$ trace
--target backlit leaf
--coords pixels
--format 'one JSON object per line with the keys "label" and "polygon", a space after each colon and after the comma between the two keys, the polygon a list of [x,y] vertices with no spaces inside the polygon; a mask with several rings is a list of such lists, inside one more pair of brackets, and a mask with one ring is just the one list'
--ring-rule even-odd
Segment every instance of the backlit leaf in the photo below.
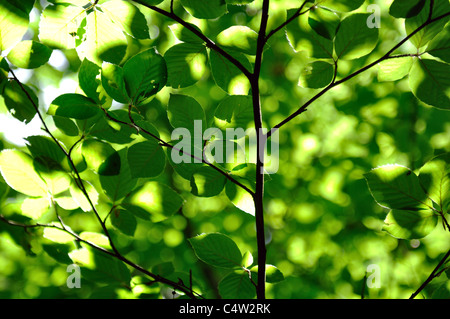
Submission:
{"label": "backlit leaf", "polygon": [[[16,80],[11,80],[5,84],[3,90],[3,94],[4,102],[6,106],[13,116],[20,121],[24,121],[25,123],[29,123],[33,119],[37,112],[36,108],[39,102],[37,97],[33,90],[29,87],[23,84],[21,86]],[[26,94],[24,90],[27,92]]]}
{"label": "backlit leaf", "polygon": [[47,186],[40,176],[35,171],[32,158],[28,155],[18,150],[3,150],[0,154],[0,171],[7,184],[12,188],[17,191],[30,196],[47,196]]}
{"label": "backlit leaf", "polygon": [[48,110],[48,114],[52,115],[56,115],[76,119],[87,119],[96,115],[101,111],[95,102],[89,98],[79,94],[73,93],[67,93],[57,97],[57,98],[53,100]]}
{"label": "backlit leaf", "polygon": [[168,79],[168,84],[174,88],[183,88],[195,84],[202,76],[206,67],[206,47],[201,44],[180,43],[171,47],[166,53],[164,57],[167,63]]}
{"label": "backlit leaf", "polygon": [[406,167],[398,165],[385,165],[371,170],[370,172],[364,175],[374,198],[378,204],[384,207],[392,209],[418,211],[432,208],[432,204],[428,198],[427,194],[423,190],[416,175]]}
{"label": "backlit leaf", "polygon": [[6,50],[12,47],[20,41],[26,32],[28,28],[29,20],[29,13],[32,7],[22,7],[30,1],[2,1],[0,4],[0,51]]}
{"label": "backlit leaf", "polygon": [[425,103],[440,109],[450,109],[450,78],[448,75],[450,72],[450,65],[448,64],[433,60],[425,59],[418,59],[413,65],[410,72],[409,80],[409,84],[414,95],[420,100]]}
{"label": "backlit leaf", "polygon": [[144,184],[129,194],[120,205],[125,209],[139,218],[146,220],[150,220],[153,222],[159,222],[170,217],[180,209],[183,203],[183,199],[173,190],[167,186],[157,182],[152,181]]}
{"label": "backlit leaf", "polygon": [[163,172],[165,165],[165,154],[161,146],[157,142],[149,140],[149,141],[142,142],[134,144],[128,149],[127,157],[130,169],[131,175],[134,178],[143,178],[145,177],[150,178],[155,177],[159,175]]}
{"label": "backlit leaf", "polygon": [[413,57],[402,57],[398,58],[385,60],[379,63],[378,68],[379,68],[378,73],[378,81],[382,82],[385,81],[394,81],[399,80],[408,75],[410,71],[414,61]]}
{"label": "backlit leaf", "polygon": [[46,46],[38,42],[30,40],[26,40],[21,42],[20,42],[9,52],[7,57],[10,62],[18,67],[27,69],[31,69],[39,67],[47,62],[52,54],[52,50]]}
{"label": "backlit leaf", "polygon": [[322,61],[316,61],[307,65],[300,75],[299,85],[306,88],[321,88],[327,86],[332,81],[334,73],[334,67],[332,64]]}
{"label": "backlit leaf", "polygon": [[218,289],[221,297],[225,299],[251,299],[255,297],[256,292],[255,287],[250,280],[248,272],[241,271],[239,272],[233,272],[224,277],[219,283]]}
{"label": "backlit leaf", "polygon": [[150,97],[158,92],[166,85],[167,79],[167,69],[166,64],[162,56],[157,53],[155,49],[149,49],[134,56],[127,61],[123,68],[124,74],[124,78],[128,95],[133,101],[134,105],[138,105],[145,102]]}
{"label": "backlit leaf", "polygon": [[378,41],[378,28],[369,28],[367,25],[367,20],[370,15],[363,13],[358,13],[346,17],[341,23],[336,35],[335,42],[335,49],[338,59],[350,60],[359,58],[368,54],[373,51]]}
{"label": "backlit leaf", "polygon": [[445,153],[433,158],[420,168],[419,179],[426,192],[433,201],[439,205],[444,211],[450,202],[450,153]]}
{"label": "backlit leaf", "polygon": [[424,0],[394,0],[389,9],[389,14],[396,18],[408,18],[416,16],[422,10],[424,5],[426,1]]}
{"label": "backlit leaf", "polygon": [[193,16],[197,18],[204,19],[213,19],[223,15],[227,12],[227,8],[225,0],[181,0],[181,3],[186,10]]}
{"label": "backlit leaf", "polygon": [[191,183],[191,191],[194,195],[202,197],[211,197],[220,194],[224,187],[227,180],[224,175],[220,173],[211,167],[205,166],[194,172],[191,178],[190,185]]}
{"label": "backlit leaf", "polygon": [[253,30],[248,27],[244,26],[232,26],[219,33],[216,40],[219,45],[230,48],[230,49],[251,55],[256,55],[257,40],[258,34]]}
{"label": "backlit leaf", "polygon": [[[444,28],[445,24],[449,21],[450,17],[448,16],[428,25],[413,35],[409,40],[417,47],[415,48],[420,48],[424,46],[431,40]],[[405,19],[405,29],[408,35],[413,32],[427,21],[429,15],[430,9],[430,0],[426,0],[425,4],[423,8],[418,15],[411,18]],[[450,5],[449,1],[445,0],[435,0],[432,14],[431,18],[435,18],[444,14],[450,12]]]}
{"label": "backlit leaf", "polygon": [[71,5],[64,3],[46,6],[42,14],[39,25],[39,38],[42,43],[52,48],[63,49],[71,49],[75,48],[76,44],[78,27],[85,16],[84,9],[81,7]]}
{"label": "backlit leaf", "polygon": [[101,5],[102,11],[106,13],[111,20],[115,23],[121,26],[122,30],[137,39],[149,39],[149,31],[146,19],[139,9],[129,2],[117,0],[111,0],[106,2]]}
{"label": "backlit leaf", "polygon": [[387,231],[391,235],[397,238],[406,239],[418,239],[427,236],[436,227],[438,220],[438,215],[431,211],[421,211],[399,210],[391,210],[387,216],[384,222],[383,230]]}

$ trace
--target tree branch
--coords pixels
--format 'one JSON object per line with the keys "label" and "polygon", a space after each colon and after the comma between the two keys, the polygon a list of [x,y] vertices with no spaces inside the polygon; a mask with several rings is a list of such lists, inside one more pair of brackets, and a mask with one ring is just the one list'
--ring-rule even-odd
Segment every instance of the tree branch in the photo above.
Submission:
{"label": "tree branch", "polygon": [[433,19],[429,19],[423,24],[404,38],[383,56],[375,61],[358,70],[338,81],[332,83],[323,89],[309,100],[302,105],[299,109],[290,115],[282,121],[276,125],[267,133],[267,137],[269,137],[274,133],[275,129],[278,129],[286,124],[299,115],[306,111],[306,108],[310,105],[325,93],[331,89],[345,82],[369,69],[381,62],[388,59],[399,57],[397,56],[391,56],[392,53],[403,45],[407,41],[412,37],[418,32],[427,26],[448,16],[450,16],[450,12],[444,14]]}
{"label": "tree branch", "polygon": [[44,131],[49,135],[63,152],[67,158],[76,176],[78,186],[87,200],[104,232],[107,237],[113,252],[107,250],[88,241],[84,240],[74,232],[65,227],[61,219],[57,218],[60,220],[62,227],[58,227],[54,225],[39,224],[29,225],[8,221],[4,216],[0,215],[1,220],[13,226],[18,226],[26,228],[43,227],[48,227],[57,228],[70,234],[77,240],[85,243],[92,247],[118,259],[155,280],[168,285],[183,292],[192,299],[197,299],[197,296],[201,296],[192,292],[189,288],[153,273],[132,262],[121,254],[116,247],[108,230],[105,223],[101,218],[86,189],[83,183],[80,175],[69,153],[65,149],[63,145],[59,142],[51,132],[45,122],[40,112],[38,107],[11,68],[9,71],[13,77],[18,83],[22,90],[26,95],[28,99],[32,104],[44,127]]}
{"label": "tree branch", "polygon": [[186,22],[178,16],[173,12],[169,12],[165,10],[155,6],[145,3],[145,1],[133,0],[136,2],[162,15],[175,21],[183,26],[193,33],[199,38],[205,42],[206,46],[212,49],[220,54],[234,65],[248,78],[251,76],[251,73],[244,65],[215,43],[200,31],[192,26],[192,25]]}
{"label": "tree branch", "polygon": [[183,150],[181,150],[165,141],[159,137],[135,123],[135,122],[131,115],[131,106],[128,110],[129,112],[129,118],[131,122],[127,122],[119,120],[110,115],[103,107],[102,109],[106,116],[112,121],[134,128],[139,132],[140,131],[148,135],[156,140],[160,143],[160,146],[166,147],[174,150],[180,152],[196,160],[209,166],[224,176],[233,183],[246,191],[254,198],[255,193],[250,189],[246,186],[231,176],[228,172],[224,171],[215,165],[207,161],[203,158],[204,157],[200,158]]}
{"label": "tree branch", "polygon": [[252,100],[254,121],[257,137],[256,182],[256,187],[254,199],[256,228],[258,259],[258,274],[256,290],[258,299],[265,299],[265,288],[266,274],[265,270],[266,258],[266,251],[264,225],[263,195],[264,191],[264,152],[267,139],[262,133],[262,117],[260,96],[259,83],[259,79],[261,70],[263,53],[266,42],[266,32],[269,13],[269,0],[264,0],[262,7],[262,14],[259,32],[258,31],[257,45],[254,69],[253,75],[249,78],[252,91]]}
{"label": "tree branch", "polygon": [[428,277],[416,291],[411,295],[409,299],[414,299],[430,282],[435,278],[439,276],[442,272],[443,271],[439,271],[439,269],[446,261],[450,256],[450,249],[444,256],[432,272]]}

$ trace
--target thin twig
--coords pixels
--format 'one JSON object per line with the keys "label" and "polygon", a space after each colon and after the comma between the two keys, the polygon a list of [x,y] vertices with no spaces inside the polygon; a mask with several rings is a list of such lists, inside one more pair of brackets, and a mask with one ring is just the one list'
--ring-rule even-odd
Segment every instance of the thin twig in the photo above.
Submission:
{"label": "thin twig", "polygon": [[269,32],[265,37],[265,41],[267,42],[274,34],[285,27],[297,18],[302,15],[306,13],[311,10],[312,7],[302,12],[302,11],[304,7],[309,1],[304,1],[302,5],[299,8],[293,15],[280,25],[274,29]]}
{"label": "thin twig", "polygon": [[340,80],[332,83],[323,89],[309,100],[305,103],[293,113],[276,125],[267,133],[267,137],[269,137],[276,131],[274,130],[280,128],[295,118],[306,110],[306,108],[319,98],[325,93],[331,89],[345,82],[369,69],[381,62],[388,59],[392,58],[396,58],[400,56],[391,56],[392,53],[399,48],[412,37],[418,32],[430,24],[440,20],[448,16],[450,16],[450,12],[444,14],[433,19],[427,21],[415,30],[408,35],[384,55],[380,58],[375,61],[356,71],[347,76]]}
{"label": "thin twig", "polygon": [[[152,273],[129,260],[120,253],[116,247],[108,230],[104,222],[101,218],[86,189],[71,157],[64,147],[55,137],[51,132],[45,122],[40,112],[38,107],[21,82],[10,67],[10,72],[21,88],[21,89],[26,95],[28,99],[32,104],[44,127],[44,131],[54,140],[57,145],[64,153],[72,167],[72,169],[76,176],[75,180],[78,180],[77,185],[80,189],[87,200],[103,230],[108,239],[113,252],[112,252],[83,239],[65,226],[59,227],[52,225],[36,224],[32,226],[7,221],[7,219],[0,215],[0,219],[11,225],[16,226],[24,227],[25,229],[33,227],[51,227],[60,229],[74,236],[77,240],[85,243],[92,247],[118,259],[155,280],[162,283],[170,286],[181,291],[194,300],[198,297],[203,298],[201,295],[191,292],[188,287],[184,286],[158,275]],[[62,221],[60,218],[61,225],[63,225]]]}
{"label": "thin twig", "polygon": [[443,265],[450,256],[450,249],[444,256],[432,272],[428,277],[422,284],[410,297],[410,299],[414,299],[433,279],[439,276],[442,272],[441,270],[439,273],[439,268]]}

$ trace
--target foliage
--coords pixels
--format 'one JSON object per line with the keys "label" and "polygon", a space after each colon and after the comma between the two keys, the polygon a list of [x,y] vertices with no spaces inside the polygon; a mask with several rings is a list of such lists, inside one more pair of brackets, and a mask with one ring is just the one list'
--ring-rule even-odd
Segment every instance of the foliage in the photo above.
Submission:
{"label": "foliage", "polygon": [[[22,143],[12,143],[10,136],[22,133],[18,127],[2,125],[0,145],[0,296],[7,298],[159,298],[403,298],[407,297],[446,298],[450,295],[449,277],[450,131],[448,112],[450,104],[449,0],[383,1],[179,0],[99,0],[0,1],[0,115],[17,125],[37,122],[43,131],[26,135]],[[256,154],[260,153],[266,140],[277,159],[269,164],[266,157],[249,158],[251,146],[240,148],[243,136],[227,136],[227,129],[264,131],[256,137]],[[68,264],[81,266],[81,289],[70,288],[66,283]],[[373,263],[381,268],[381,286],[365,289],[368,268]],[[64,67],[56,65],[58,55],[64,60]],[[77,84],[75,88],[63,87],[68,82]],[[230,147],[241,152],[227,154]]]}

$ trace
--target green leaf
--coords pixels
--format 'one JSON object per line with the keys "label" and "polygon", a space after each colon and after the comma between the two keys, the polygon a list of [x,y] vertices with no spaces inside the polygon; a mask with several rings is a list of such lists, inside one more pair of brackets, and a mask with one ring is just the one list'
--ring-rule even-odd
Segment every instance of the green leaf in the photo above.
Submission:
{"label": "green leaf", "polygon": [[224,277],[219,283],[218,288],[220,296],[224,299],[250,299],[254,298],[256,294],[256,290],[254,285],[250,281],[248,273],[243,271],[238,272],[233,272]]}
{"label": "green leaf", "polygon": [[405,167],[400,165],[384,165],[371,170],[369,173],[364,174],[370,190],[374,198],[379,205],[383,207],[392,209],[418,211],[432,209],[432,204],[428,198],[427,194],[423,190],[416,175],[412,171]]}
{"label": "green leaf", "polygon": [[122,68],[114,64],[104,62],[102,65],[101,76],[102,85],[105,90],[108,94],[111,97],[118,102],[126,104],[130,101],[130,99],[126,90],[123,72]]}
{"label": "green leaf", "polygon": [[312,29],[318,34],[328,39],[333,40],[340,23],[340,19],[338,15],[334,12],[326,8],[317,7],[319,8],[309,11],[308,22]]}
{"label": "green leaf", "polygon": [[[72,243],[75,239],[72,235],[60,229],[51,227],[45,227],[43,233],[43,237],[52,241],[56,243],[63,244]],[[56,223],[53,223],[54,226],[56,226],[60,228],[61,226]],[[69,229],[70,231],[70,226]]]}
{"label": "green leaf", "polygon": [[[416,33],[409,39],[418,49],[424,46],[431,40],[439,33],[441,32],[447,22],[449,21],[450,17],[448,16],[428,25]],[[409,34],[413,32],[427,21],[429,15],[430,9],[430,0],[426,0],[424,7],[417,16],[411,18],[405,19],[405,25],[406,33]],[[450,12],[450,2],[443,0],[439,1],[434,1],[434,5],[432,15],[432,19],[442,15],[446,13]]]}
{"label": "green leaf", "polygon": [[206,48],[203,44],[181,43],[171,47],[166,52],[164,57],[167,63],[168,80],[168,84],[174,88],[182,88],[190,86],[194,84],[201,79],[206,68]]}
{"label": "green leaf", "polygon": [[92,250],[83,247],[83,248],[70,252],[69,255],[73,262],[85,268],[80,271],[86,279],[94,282],[109,283],[119,282],[128,286],[131,279],[131,274],[125,264],[117,259],[102,252]]}
{"label": "green leaf", "polygon": [[54,115],[52,118],[55,125],[61,132],[68,136],[78,136],[79,133],[78,128],[74,122],[74,121],[68,118],[63,117]]}
{"label": "green leaf", "polygon": [[332,64],[322,61],[314,61],[316,62],[309,63],[302,72],[299,79],[299,85],[305,88],[316,88],[314,89],[322,88],[330,84],[333,78],[334,74],[334,67]]}
{"label": "green leaf", "polygon": [[427,47],[426,52],[432,55],[432,56],[437,57],[446,62],[450,64],[450,25],[447,25],[445,29],[440,32],[433,40],[431,40]]}
{"label": "green leaf", "polygon": [[[180,24],[176,23],[177,24],[170,25],[169,27],[175,37],[179,40],[186,43],[197,44],[202,44],[205,42],[195,34],[192,31]],[[196,25],[189,23],[186,22],[189,26],[195,29],[201,33],[203,32]]]}
{"label": "green leaf", "polygon": [[389,14],[394,17],[397,18],[410,18],[415,16],[419,14],[425,4],[426,0],[394,0],[389,9]]}
{"label": "green leaf", "polygon": [[7,55],[9,61],[13,64],[20,68],[31,69],[39,67],[44,64],[47,63],[52,53],[52,49],[49,48],[41,43],[30,40],[20,41]]}
{"label": "green leaf", "polygon": [[27,8],[22,7],[28,2],[18,1],[13,2],[11,1],[2,1],[0,4],[0,51],[4,51],[12,47],[20,41],[26,32],[28,28],[29,22],[29,13],[31,10],[32,6]]}
{"label": "green leaf", "polygon": [[193,16],[200,19],[212,19],[217,18],[221,16],[227,12],[227,8],[225,0],[181,0],[181,3],[186,10]]}
{"label": "green leaf", "polygon": [[[276,267],[273,265],[267,264],[265,265],[266,271],[266,282],[271,283],[276,283],[284,280],[285,278],[281,271]],[[258,266],[255,266],[250,269],[251,272],[253,277],[253,273],[257,278],[258,269]]]}
{"label": "green leaf", "polygon": [[206,197],[211,197],[220,194],[224,187],[227,180],[224,175],[220,173],[211,167],[207,166],[204,166],[193,173],[190,181],[191,187],[191,191],[195,196]]}
{"label": "green leaf", "polygon": [[[175,94],[171,94],[168,104],[168,117],[171,125],[175,128],[186,128],[191,133],[191,137],[198,136],[203,136],[203,131],[206,127],[206,120],[204,111],[201,105],[192,97],[185,95]],[[195,124],[195,121],[200,121],[200,123]]]}
{"label": "green leaf", "polygon": [[53,244],[43,244],[42,247],[43,249],[47,254],[58,262],[67,265],[72,264],[72,260],[70,259],[68,255],[71,249],[69,245],[63,244],[51,243]]}
{"label": "green leaf", "polygon": [[254,1],[255,0],[226,0],[227,5],[228,4],[237,5],[243,5],[248,4]]}
{"label": "green leaf", "polygon": [[100,175],[118,175],[120,172],[121,162],[120,157],[116,150],[109,144],[95,139],[86,139],[82,144],[82,153],[88,167],[93,170]]}
{"label": "green leaf", "polygon": [[418,239],[426,236],[435,229],[438,221],[438,216],[432,211],[421,211],[399,210],[391,210],[387,216],[384,222],[383,230],[388,232],[391,235],[397,238],[406,239]]}
{"label": "green leaf", "polygon": [[[203,149],[195,146],[190,138],[186,138],[174,145],[174,149],[167,148],[167,157],[169,162],[176,172],[183,178],[190,181],[193,173],[203,166],[204,164],[197,160],[186,154],[187,153],[194,155],[197,153],[201,156]],[[174,153],[180,156],[181,160],[180,162],[175,162],[173,159]],[[181,151],[180,155],[177,150]],[[198,158],[201,159],[201,157]]]}
{"label": "green leaf", "polygon": [[48,158],[60,164],[65,157],[64,152],[58,147],[54,140],[49,137],[45,136],[30,136],[24,139],[28,142],[27,145],[28,149],[33,156],[34,157],[41,157]]}
{"label": "green leaf", "polygon": [[96,103],[91,99],[80,94],[72,93],[67,93],[62,95],[61,95],[54,99],[49,108],[48,113],[50,115],[57,115],[59,116],[77,119],[87,119],[96,115],[100,112],[100,110]]}
{"label": "green leaf", "polygon": [[233,26],[228,28],[221,32],[217,35],[216,42],[220,45],[227,48],[247,54],[252,55],[256,55],[257,42],[258,34],[253,30],[248,27],[244,26]]}
{"label": "green leaf", "polygon": [[81,64],[78,74],[79,85],[83,91],[86,95],[97,103],[101,105],[105,103],[109,98],[106,93],[101,84],[100,80],[97,78],[100,73],[100,67],[96,64],[92,62],[85,58]]}
{"label": "green leaf", "polygon": [[[242,72],[233,64],[227,59],[215,51],[211,50],[210,53],[210,61],[212,73],[215,83],[222,89],[226,92],[231,93],[233,88],[232,87],[233,81],[242,77]],[[242,53],[238,52],[231,52],[232,56],[243,65],[246,69],[250,71],[252,67],[249,61],[246,56]]]}
{"label": "green leaf", "polygon": [[0,171],[7,184],[12,188],[17,191],[30,196],[47,196],[47,186],[45,183],[35,170],[32,159],[29,155],[17,150],[3,150],[0,154]]}
{"label": "green leaf", "polygon": [[42,43],[52,48],[63,49],[72,49],[76,47],[77,33],[79,25],[85,16],[84,8],[63,3],[62,4],[50,5],[45,8],[41,16],[39,27],[39,38]]}
{"label": "green leaf", "polygon": [[387,81],[395,81],[399,80],[408,75],[410,71],[414,61],[413,57],[399,57],[401,58],[390,59],[382,61],[378,65],[379,70],[378,71],[378,81],[382,82]]}
{"label": "green leaf", "polygon": [[111,21],[107,15],[97,11],[93,11],[87,15],[86,20],[85,37],[87,38],[76,48],[81,60],[85,58],[101,66],[104,61],[116,64],[119,64],[125,56],[128,43],[126,37],[120,29]]}
{"label": "green leaf", "polygon": [[50,207],[49,199],[45,197],[40,197],[34,198],[30,197],[25,199],[20,207],[21,211],[21,214],[35,220],[37,220],[42,217],[45,213],[47,213]]}
{"label": "green leaf", "polygon": [[143,142],[137,143],[130,146],[128,150],[127,156],[132,178],[151,178],[156,177],[161,174],[164,170],[166,157],[164,152],[161,146],[155,141],[150,140]]}
{"label": "green leaf", "polygon": [[421,184],[424,188],[426,192],[433,201],[439,205],[442,210],[446,209],[450,202],[450,153],[444,153],[433,158],[420,168],[419,177],[418,175]]}
{"label": "green leaf", "polygon": [[189,241],[192,246],[197,257],[204,262],[208,264],[216,267],[232,269],[235,268],[239,268],[241,264],[242,258],[241,252],[235,242],[229,237],[220,233],[211,233],[207,234],[203,234],[189,239]]}
{"label": "green leaf", "polygon": [[[79,121],[79,127],[90,135],[111,143],[123,144],[127,144],[133,141],[130,134],[135,134],[136,130],[130,126],[117,123],[101,113],[97,116],[91,117],[84,121]],[[119,110],[107,111],[109,115],[116,120],[124,122],[129,122],[128,110],[122,109],[117,109]],[[132,117],[136,120],[133,113]]]}
{"label": "green leaf", "polygon": [[338,11],[344,12],[348,12],[353,11],[359,8],[364,2],[364,0],[323,0],[325,1],[320,1],[320,4],[331,9]]}
{"label": "green leaf", "polygon": [[183,199],[173,190],[167,186],[160,183],[151,181],[144,184],[132,192],[123,200],[122,207],[137,217],[146,220],[150,220],[153,222],[159,222],[170,217],[180,209],[183,203]]}
{"label": "green leaf", "polygon": [[100,247],[102,247],[107,249],[111,249],[110,243],[108,237],[103,234],[95,232],[91,232],[85,231],[81,233],[80,232],[79,237],[84,240],[92,243]]}
{"label": "green leaf", "polygon": [[450,65],[438,61],[426,59],[418,59],[412,67],[409,78],[409,86],[416,97],[423,102],[440,109],[450,109],[450,78],[448,75],[450,72]]}
{"label": "green leaf", "polygon": [[[85,195],[77,185],[74,181],[70,186],[70,194],[72,198],[83,211],[87,212],[92,210],[91,204],[90,204]],[[88,182],[83,180],[84,181],[78,181],[78,183],[82,183],[88,195],[90,200],[94,206],[98,204],[99,195],[97,191],[93,185]]]}
{"label": "green leaf", "polygon": [[132,100],[134,105],[138,105],[145,102],[150,97],[158,92],[166,85],[167,79],[167,69],[166,64],[162,56],[157,53],[153,48],[142,52],[134,56],[126,62],[123,68],[124,72],[124,78],[128,95]]}
{"label": "green leaf", "polygon": [[120,25],[122,29],[128,34],[133,37],[137,39],[149,39],[149,31],[146,19],[139,9],[129,2],[116,0],[111,0],[102,4],[101,8],[115,24]]}
{"label": "green leaf", "polygon": [[226,194],[229,199],[232,203],[232,204],[238,208],[242,211],[255,217],[255,209],[253,197],[245,190],[233,183],[228,180],[225,187]]}
{"label": "green leaf", "polygon": [[[22,85],[15,80],[11,80],[5,84],[2,95],[4,99],[4,103],[13,116],[20,121],[28,123],[33,119],[37,112],[36,108],[39,102],[37,97],[33,90],[27,86],[23,84]],[[24,89],[28,94],[26,94],[23,90]],[[29,98],[29,97],[31,97],[32,103]]]}
{"label": "green leaf", "polygon": [[350,60],[359,58],[372,52],[378,41],[378,28],[369,28],[367,25],[367,21],[370,16],[369,14],[357,13],[346,17],[341,23],[336,35],[335,42],[335,48],[336,54],[339,59]]}
{"label": "green leaf", "polygon": [[47,185],[48,192],[52,195],[56,195],[61,193],[65,191],[69,188],[71,181],[70,176],[62,168],[59,163],[48,157],[42,156],[35,158],[33,162],[34,166],[36,170]]}
{"label": "green leaf", "polygon": [[[305,50],[309,53],[310,57],[319,58],[326,58],[328,59],[333,58],[333,43],[331,40],[317,34],[309,25],[307,15],[302,15],[287,25],[287,36],[290,43],[294,50],[299,51]],[[288,19],[296,13],[297,9],[290,9],[286,11]]]}
{"label": "green leaf", "polygon": [[137,179],[133,178],[131,174],[127,158],[127,149],[125,148],[118,151],[120,158],[121,165],[119,174],[114,176],[108,176],[100,175],[100,182],[103,189],[106,194],[111,201],[115,203],[124,197],[133,190],[137,183]]}
{"label": "green leaf", "polygon": [[115,208],[112,212],[110,216],[111,224],[122,233],[129,236],[134,236],[137,227],[137,223],[136,219],[133,214],[132,214],[125,210]]}
{"label": "green leaf", "polygon": [[141,4],[152,5],[157,5],[163,1],[165,0],[136,0],[138,1],[134,1]]}
{"label": "green leaf", "polygon": [[233,95],[225,98],[218,105],[214,114],[215,119],[215,123],[218,128],[225,130],[228,128],[241,128],[246,129],[251,124],[253,120],[253,116],[252,97],[244,95]]}

